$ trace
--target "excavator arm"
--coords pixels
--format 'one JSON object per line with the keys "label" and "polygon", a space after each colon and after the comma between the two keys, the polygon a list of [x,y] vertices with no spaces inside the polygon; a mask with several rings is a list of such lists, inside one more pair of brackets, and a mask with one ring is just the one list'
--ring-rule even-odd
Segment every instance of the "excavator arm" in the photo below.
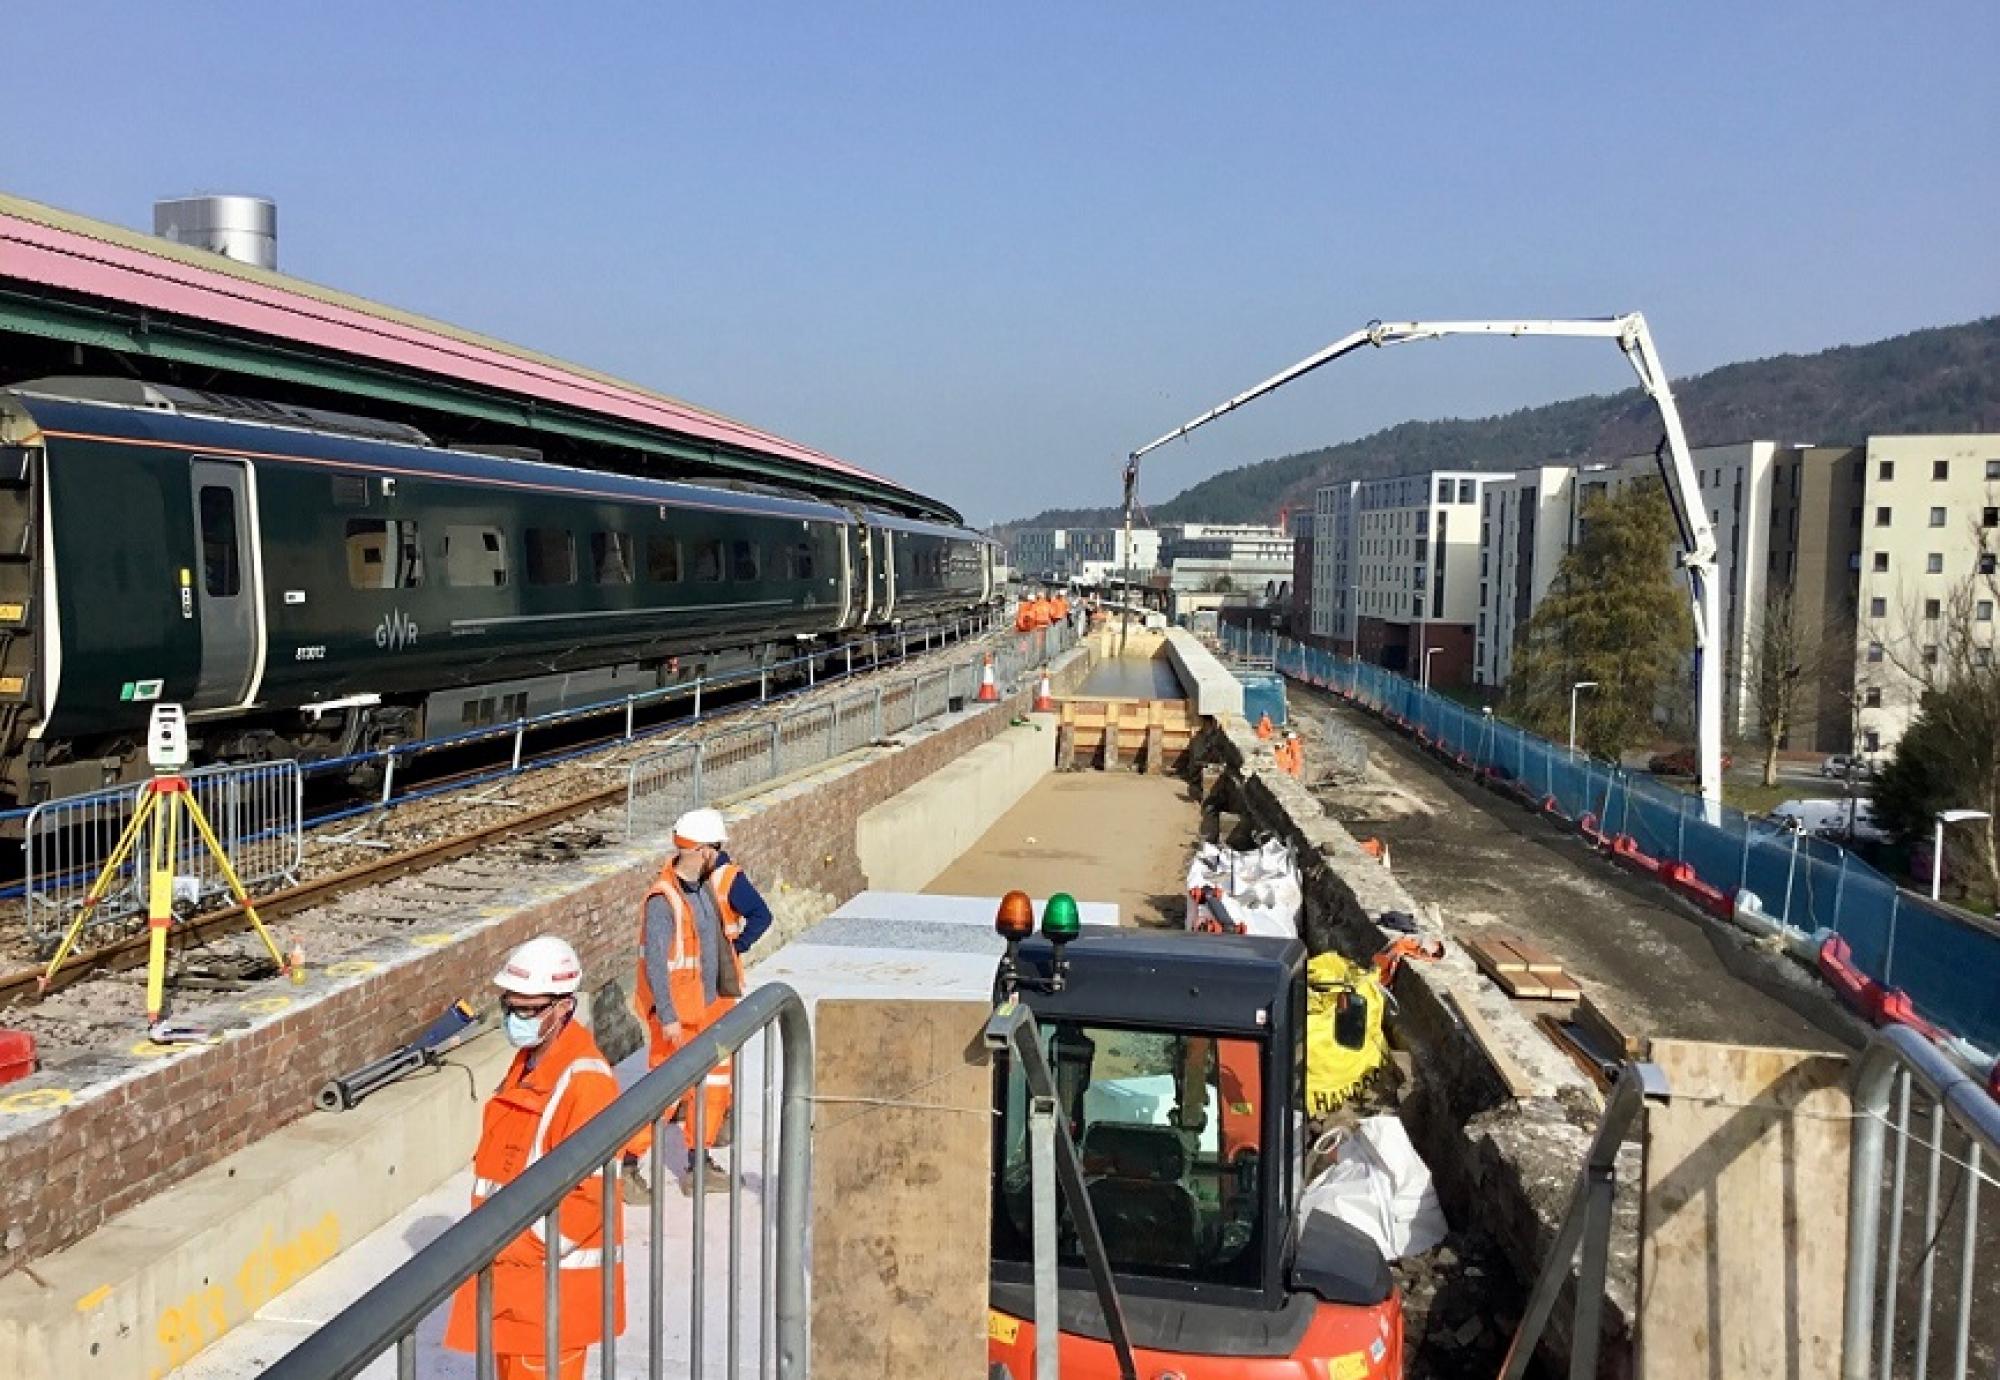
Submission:
{"label": "excavator arm", "polygon": [[1135,500],[1140,460],[1150,452],[1236,410],[1290,382],[1358,350],[1463,335],[1610,339],[1617,344],[1660,413],[1665,438],[1655,454],[1679,529],[1680,563],[1688,581],[1695,642],[1698,734],[1697,769],[1706,811],[1711,821],[1718,819],[1722,786],[1722,713],[1720,596],[1715,577],[1716,540],[1668,380],[1642,314],[1635,312],[1611,318],[1424,322],[1372,322],[1129,454],[1125,472],[1125,503],[1128,525]]}

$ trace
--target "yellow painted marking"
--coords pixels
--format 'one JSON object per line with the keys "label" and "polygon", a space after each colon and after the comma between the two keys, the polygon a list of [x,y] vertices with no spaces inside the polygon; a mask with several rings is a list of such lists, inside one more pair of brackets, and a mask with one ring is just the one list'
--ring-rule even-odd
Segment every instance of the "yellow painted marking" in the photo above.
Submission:
{"label": "yellow painted marking", "polygon": [[109,1284],[101,1286],[80,1298],[76,1305],[78,1312],[85,1312],[92,1311],[103,1303],[113,1292]]}
{"label": "yellow painted marking", "polygon": [[346,960],[328,966],[325,970],[329,976],[340,977],[368,974],[377,970],[381,967],[379,962],[368,960]]}
{"label": "yellow painted marking", "polygon": [[1358,1351],[1333,1358],[1329,1364],[1329,1372],[1330,1380],[1368,1380],[1370,1369],[1367,1353]]}
{"label": "yellow painted marking", "polygon": [[248,1000],[243,1003],[243,1010],[255,1014],[272,1014],[288,1008],[294,1000],[289,996],[277,995]]}
{"label": "yellow painted marking", "polygon": [[412,936],[410,941],[413,945],[424,948],[439,948],[447,946],[454,942],[457,936],[449,933],[430,933]]}
{"label": "yellow painted marking", "polygon": [[174,1052],[176,1046],[159,1044],[147,1039],[130,1046],[129,1053],[139,1058],[148,1059],[159,1058]]}
{"label": "yellow painted marking", "polygon": [[74,1101],[74,1094],[71,1090],[56,1088],[40,1088],[20,1091],[0,1098],[0,1113],[24,1113],[67,1105]]}
{"label": "yellow painted marking", "polygon": [[1005,1345],[1011,1345],[1017,1340],[1020,1328],[1020,1322],[1012,1317],[989,1309],[988,1330],[989,1340]]}

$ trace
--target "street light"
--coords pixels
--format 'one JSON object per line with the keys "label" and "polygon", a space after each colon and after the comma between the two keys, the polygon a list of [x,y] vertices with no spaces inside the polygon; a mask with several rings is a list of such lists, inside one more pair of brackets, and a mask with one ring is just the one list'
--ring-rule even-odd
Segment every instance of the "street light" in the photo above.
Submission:
{"label": "street light", "polygon": [[1943,841],[1944,829],[1947,824],[1990,819],[1988,812],[1971,809],[1950,809],[1937,812],[1935,817],[1930,896],[1932,900],[1940,900],[1943,863]]}
{"label": "street light", "polygon": [[1430,662],[1432,658],[1444,649],[1440,647],[1431,647],[1424,650],[1420,670],[1420,687],[1428,691],[1431,682],[1430,673]]}
{"label": "street light", "polygon": [[1597,688],[1598,683],[1593,681],[1574,682],[1570,691],[1570,704],[1568,738],[1568,753],[1573,758],[1576,754],[1576,741],[1579,691],[1588,688]]}

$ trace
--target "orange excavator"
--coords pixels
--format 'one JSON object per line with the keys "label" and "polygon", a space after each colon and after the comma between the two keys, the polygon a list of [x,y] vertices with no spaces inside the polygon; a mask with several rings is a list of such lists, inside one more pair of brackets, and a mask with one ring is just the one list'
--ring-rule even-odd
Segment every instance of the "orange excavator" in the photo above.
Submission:
{"label": "orange excavator", "polygon": [[[1077,927],[1066,897],[1050,897],[1040,937],[1021,921],[1024,898],[998,928],[1010,944],[996,980],[997,1010],[987,1038],[996,1055],[989,1357],[991,1380],[1033,1380],[1039,1346],[1052,1346],[1064,1380],[1280,1380],[1384,1380],[1402,1375],[1403,1314],[1392,1275],[1370,1238],[1324,1213],[1298,1214],[1306,951],[1296,938]],[[1034,1164],[1053,1159],[1060,1206],[1039,1197]],[[1039,1334],[1051,1312],[1062,1321],[1053,1339]]]}

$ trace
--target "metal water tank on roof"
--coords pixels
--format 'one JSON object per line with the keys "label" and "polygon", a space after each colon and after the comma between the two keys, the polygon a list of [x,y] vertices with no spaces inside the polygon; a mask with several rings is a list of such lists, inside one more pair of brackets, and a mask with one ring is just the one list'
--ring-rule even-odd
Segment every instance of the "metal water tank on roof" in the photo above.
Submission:
{"label": "metal water tank on roof", "polygon": [[160,200],[154,206],[154,234],[171,241],[207,250],[264,269],[277,269],[275,203],[265,198],[241,195],[204,195]]}

